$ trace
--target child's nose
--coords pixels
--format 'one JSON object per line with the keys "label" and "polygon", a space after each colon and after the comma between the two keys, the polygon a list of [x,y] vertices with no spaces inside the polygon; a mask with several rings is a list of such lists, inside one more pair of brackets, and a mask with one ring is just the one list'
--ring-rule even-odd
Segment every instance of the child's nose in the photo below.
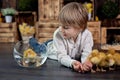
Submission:
{"label": "child's nose", "polygon": [[62,29],[62,33],[65,33],[65,31],[63,27]]}

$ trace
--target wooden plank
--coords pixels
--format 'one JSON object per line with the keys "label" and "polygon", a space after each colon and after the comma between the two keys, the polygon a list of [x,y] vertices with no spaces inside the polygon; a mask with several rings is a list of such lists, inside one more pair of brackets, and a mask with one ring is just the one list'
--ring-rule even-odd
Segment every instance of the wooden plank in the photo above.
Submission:
{"label": "wooden plank", "polygon": [[99,21],[90,21],[87,23],[88,27],[92,27],[90,28],[95,27],[93,28],[97,27],[95,28],[100,28],[101,24],[101,22]]}
{"label": "wooden plank", "polygon": [[100,21],[89,21],[88,23],[87,21],[87,26],[89,27],[87,27],[91,32],[93,36],[93,39],[95,44],[100,44],[101,43],[100,39],[101,35],[100,31],[101,23]]}
{"label": "wooden plank", "polygon": [[101,44],[106,44],[107,43],[106,38],[107,40],[107,28],[103,27],[101,29]]}
{"label": "wooden plank", "polygon": [[0,29],[1,27],[6,28],[4,27],[8,28],[11,28],[15,26],[16,25],[15,21],[14,23],[0,23]]}
{"label": "wooden plank", "polygon": [[42,38],[52,38],[53,37],[53,33],[39,33],[39,37]]}
{"label": "wooden plank", "polygon": [[15,42],[15,39],[13,38],[0,38],[0,42]]}
{"label": "wooden plank", "polygon": [[111,45],[105,44],[107,45],[101,45],[101,49],[104,50],[108,50],[112,48],[112,49],[120,51],[120,45]]}
{"label": "wooden plank", "polygon": [[0,28],[3,28],[1,27],[6,28],[7,28],[11,27],[9,23],[0,23]]}
{"label": "wooden plank", "polygon": [[39,30],[38,25],[39,27],[39,22],[36,22],[35,25],[35,38],[38,39]]}
{"label": "wooden plank", "polygon": [[87,28],[91,31],[93,37],[94,43],[99,43],[100,45],[100,28],[97,28],[97,29],[93,27],[94,28],[89,27],[91,28]]}
{"label": "wooden plank", "polygon": [[[54,11],[50,11],[54,13],[52,13],[53,15],[53,17],[52,17],[55,21],[56,19],[57,21],[60,10],[60,0],[50,0],[52,1],[51,6],[52,4],[52,8],[50,8]],[[54,4],[54,5],[53,6],[53,4]]]}
{"label": "wooden plank", "polygon": [[38,29],[40,33],[45,33],[43,32],[50,33],[55,33],[53,32],[57,29],[55,28],[40,28]]}
{"label": "wooden plank", "polygon": [[13,32],[15,30],[8,28],[0,28],[0,33],[6,33]]}
{"label": "wooden plank", "polygon": [[50,1],[52,0],[39,0],[39,4],[38,2],[39,6],[39,16],[40,18],[38,19],[43,20],[49,20],[49,13],[51,12],[47,12],[51,9],[49,9],[49,5],[51,2]]}
{"label": "wooden plank", "polygon": [[40,25],[37,27],[42,28],[58,28],[59,27],[59,23],[57,22],[41,22],[37,25]]}
{"label": "wooden plank", "polygon": [[12,33],[0,33],[0,37],[14,37],[14,34]]}
{"label": "wooden plank", "polygon": [[57,21],[58,20],[58,16],[61,8],[61,2],[64,0],[39,0],[38,4],[39,8],[39,22],[42,21],[47,21],[56,20]]}

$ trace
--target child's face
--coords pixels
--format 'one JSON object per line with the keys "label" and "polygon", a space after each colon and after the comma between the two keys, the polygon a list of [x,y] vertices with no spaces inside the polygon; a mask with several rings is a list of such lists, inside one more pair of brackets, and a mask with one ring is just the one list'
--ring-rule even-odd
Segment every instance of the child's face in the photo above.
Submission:
{"label": "child's face", "polygon": [[61,29],[61,31],[63,35],[63,37],[69,39],[70,38],[74,38],[72,39],[76,38],[81,31],[81,28],[78,28],[70,26],[62,26]]}

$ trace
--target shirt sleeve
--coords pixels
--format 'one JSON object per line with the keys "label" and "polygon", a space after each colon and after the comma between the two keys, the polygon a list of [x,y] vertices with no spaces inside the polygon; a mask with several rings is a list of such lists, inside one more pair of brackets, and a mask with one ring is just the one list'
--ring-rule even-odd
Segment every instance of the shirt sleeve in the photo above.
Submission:
{"label": "shirt sleeve", "polygon": [[85,39],[83,45],[82,43],[83,47],[81,55],[81,62],[84,63],[90,54],[92,50],[93,44],[93,38],[91,32],[88,32],[86,37],[83,39]]}
{"label": "shirt sleeve", "polygon": [[71,65],[74,60],[72,59],[71,58],[68,54],[67,56],[67,51],[65,45],[65,40],[60,33],[60,30],[58,29],[54,32],[53,39],[53,45],[56,47],[57,51],[57,57],[59,62],[63,65],[67,67],[72,67],[72,65]]}

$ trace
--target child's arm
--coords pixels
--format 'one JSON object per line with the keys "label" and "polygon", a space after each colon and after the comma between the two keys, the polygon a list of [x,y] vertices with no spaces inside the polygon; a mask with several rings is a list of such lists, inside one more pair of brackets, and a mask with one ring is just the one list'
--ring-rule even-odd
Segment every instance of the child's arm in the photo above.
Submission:
{"label": "child's arm", "polygon": [[73,61],[72,63],[72,67],[75,71],[79,72],[83,72],[83,67],[82,63],[81,63],[78,61]]}
{"label": "child's arm", "polygon": [[83,66],[83,71],[87,71],[91,70],[92,66],[93,66],[91,62],[87,60],[82,64]]}
{"label": "child's arm", "polygon": [[67,56],[67,51],[65,45],[65,41],[64,40],[66,39],[63,39],[60,33],[59,28],[54,32],[53,41],[53,45],[56,47],[57,51],[57,57],[59,62],[63,65],[68,67],[72,67],[72,65],[71,65],[73,61],[76,61],[72,59],[71,58],[68,54]]}
{"label": "child's arm", "polygon": [[85,37],[83,49],[81,50],[83,50],[81,56],[81,60],[83,64],[83,70],[86,71],[90,70],[92,67],[92,63],[89,61],[87,59],[90,54],[92,50],[93,44],[93,38],[91,32],[88,31],[88,33],[86,37]]}
{"label": "child's arm", "polygon": [[[85,36],[83,41],[81,45],[82,45],[82,49],[81,58],[81,62],[84,63],[86,61],[92,50],[93,44],[93,38],[91,32],[90,32],[87,30],[85,34],[82,35]],[[87,36],[86,37],[86,35],[87,35]]]}

